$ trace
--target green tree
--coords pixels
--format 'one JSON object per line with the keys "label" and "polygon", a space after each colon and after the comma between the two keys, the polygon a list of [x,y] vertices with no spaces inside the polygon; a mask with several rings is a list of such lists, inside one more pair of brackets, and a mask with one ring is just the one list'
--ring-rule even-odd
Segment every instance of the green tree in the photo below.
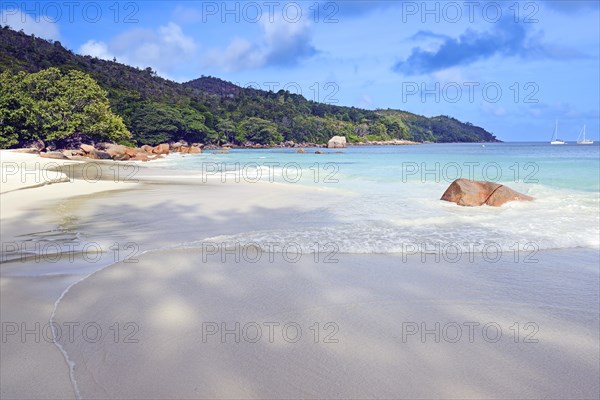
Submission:
{"label": "green tree", "polygon": [[58,68],[50,68],[33,74],[21,73],[14,75],[4,72],[0,79],[2,91],[0,93],[0,118],[2,122],[0,146],[12,146],[33,139],[41,139],[47,142],[55,142],[76,133],[86,135],[97,141],[117,141],[129,139],[131,136],[120,117],[112,113],[106,92],[87,74],[73,70],[63,74]]}
{"label": "green tree", "polygon": [[23,142],[37,138],[38,127],[39,123],[37,116],[36,106],[31,97],[24,91],[20,89],[19,82],[23,82],[27,74],[24,71],[14,75],[5,70],[0,76],[0,148],[7,148],[15,146]]}
{"label": "green tree", "polygon": [[403,139],[408,140],[413,139],[408,128],[404,123],[400,117],[396,116],[386,116],[381,119],[381,123],[385,125],[388,135],[393,138]]}
{"label": "green tree", "polygon": [[181,110],[181,126],[179,136],[184,138],[188,141],[193,142],[205,142],[211,130],[206,125],[206,115],[190,107],[186,107]]}
{"label": "green tree", "polygon": [[255,143],[272,145],[283,141],[283,137],[277,129],[277,125],[274,123],[260,118],[250,117],[245,119],[238,125],[238,133],[236,136],[236,140],[240,142],[250,141]]}
{"label": "green tree", "polygon": [[216,126],[216,129],[214,133],[211,138],[215,144],[220,145],[228,142],[232,142],[235,140],[236,128],[235,124],[229,119],[220,119]]}
{"label": "green tree", "polygon": [[193,142],[204,142],[207,138],[210,130],[205,124],[205,118],[203,114],[194,108],[188,107],[179,107],[157,102],[148,101],[141,103],[132,114],[131,121],[131,126],[135,139],[141,143],[155,145],[161,143],[182,139]]}
{"label": "green tree", "polygon": [[390,138],[387,135],[387,129],[385,125],[379,122],[374,122],[376,123],[371,124],[368,129],[368,136],[367,136],[369,140],[386,140]]}
{"label": "green tree", "polygon": [[[324,143],[334,134],[344,135],[352,142],[361,141],[380,132],[378,123],[385,125],[388,137],[446,142],[451,141],[495,141],[495,136],[481,128],[444,116],[430,118],[398,110],[370,110],[319,103],[308,100],[300,95],[281,90],[276,93],[241,87],[214,77],[205,77],[181,84],[157,76],[154,72],[88,56],[77,55],[56,43],[5,28],[0,30],[0,71],[38,71],[51,67],[59,67],[62,71],[79,70],[89,74],[108,94],[112,112],[120,115],[138,142],[149,143],[146,138],[154,142],[183,139],[197,141],[210,140],[214,142],[224,142],[223,131],[217,128],[219,121],[228,120],[235,125],[236,132],[245,119],[254,117],[276,124],[276,131],[288,140]],[[51,115],[41,116],[47,110],[36,102],[29,104],[27,90],[22,90],[24,77],[4,86],[0,98],[0,119],[0,145],[14,144],[27,137],[44,136],[50,128],[59,136],[71,130],[68,123],[55,121],[44,127]],[[118,131],[118,124],[105,123],[100,130]],[[153,115],[153,107],[141,107],[147,103],[158,104],[157,116]],[[67,105],[54,104],[57,112],[62,112]],[[185,111],[188,107],[201,114]],[[150,122],[143,122],[146,117]]]}
{"label": "green tree", "polygon": [[135,139],[141,143],[153,145],[170,141],[176,138],[177,133],[181,131],[181,126],[180,121],[182,117],[178,110],[160,103],[154,102],[144,102],[133,113],[131,120],[131,128]]}

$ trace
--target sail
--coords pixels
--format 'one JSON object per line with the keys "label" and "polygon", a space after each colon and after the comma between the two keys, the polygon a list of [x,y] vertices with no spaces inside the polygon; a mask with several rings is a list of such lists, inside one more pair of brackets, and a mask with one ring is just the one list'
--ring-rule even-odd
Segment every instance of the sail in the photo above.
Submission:
{"label": "sail", "polygon": [[587,140],[585,136],[586,126],[584,125],[582,130],[579,135],[577,141],[578,144],[593,144],[593,141],[591,140]]}
{"label": "sail", "polygon": [[566,142],[562,141],[563,140],[557,138],[558,132],[558,122],[556,119],[555,123],[555,127],[554,131],[550,144],[554,144],[552,145],[559,144],[566,144]]}

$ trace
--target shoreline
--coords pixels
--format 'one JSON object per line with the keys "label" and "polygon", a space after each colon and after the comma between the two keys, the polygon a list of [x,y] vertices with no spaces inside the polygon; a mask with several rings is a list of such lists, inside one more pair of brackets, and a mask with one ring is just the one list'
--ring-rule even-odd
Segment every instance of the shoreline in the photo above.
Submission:
{"label": "shoreline", "polygon": [[[597,336],[597,249],[540,250],[540,263],[516,263],[509,257],[493,264],[475,256],[475,262],[422,262],[418,254],[403,260],[399,254],[331,254],[328,250],[295,258],[293,252],[266,253],[257,261],[241,249],[224,251],[203,246],[202,239],[327,221],[327,208],[344,201],[341,192],[295,185],[203,183],[143,164],[132,182],[109,180],[88,181],[79,179],[86,162],[67,162],[69,181],[36,187],[20,181],[11,184],[16,190],[2,193],[2,241],[65,246],[58,262],[50,256],[35,258],[36,247],[22,259],[4,260],[0,268],[1,322],[29,328],[54,322],[63,328],[63,337],[57,339],[65,353],[43,338],[38,344],[11,334],[2,346],[2,359],[14,368],[2,368],[2,398],[75,398],[73,379],[83,398],[174,398],[174,389],[178,398],[274,398],[423,397],[449,398],[572,397],[574,387],[585,387],[575,398],[594,397],[598,392],[597,369],[592,362],[599,349],[589,338]],[[495,323],[502,327],[505,340],[495,343],[486,340],[432,343],[416,340],[402,341],[403,323],[462,324],[473,321],[482,324]],[[208,326],[221,328],[221,323],[263,326],[263,339],[253,343],[241,333],[239,342],[220,341],[217,333],[201,338]],[[298,323],[304,340],[269,342],[265,323]],[[515,322],[539,324],[538,344],[515,343],[510,328]],[[65,324],[93,322],[104,330],[104,341],[88,340],[81,329],[75,331],[74,341],[66,340]],[[6,157],[2,151],[0,160],[35,165],[38,156]],[[536,370],[535,381],[521,378]],[[100,246],[85,249],[73,242]],[[100,162],[109,169],[120,162]],[[72,378],[66,360],[74,363]],[[547,360],[561,363],[556,369]],[[326,336],[339,342],[324,342]],[[320,336],[315,344],[315,328]],[[69,248],[76,249],[72,259]]]}
{"label": "shoreline", "polygon": [[[193,154],[208,151],[250,150],[265,149],[293,149],[297,150],[312,149],[320,149],[337,150],[354,147],[400,146],[430,144],[473,144],[504,143],[500,141],[460,142],[418,142],[401,139],[393,139],[391,140],[384,140],[357,142],[348,142],[339,147],[335,146],[329,147],[327,143],[296,143],[292,141],[278,144],[265,145],[261,144],[253,144],[241,145],[230,143],[219,145],[195,143],[188,145],[181,142],[173,143],[163,143],[155,146],[141,145],[136,148],[130,147],[132,159],[121,159],[113,157],[113,161],[151,161],[165,155],[172,153]],[[93,146],[83,144],[91,150],[84,151],[80,148],[54,149],[20,148],[0,149],[1,151],[25,154],[44,155],[48,154],[47,158],[57,160],[85,161],[89,160],[102,161],[102,158],[95,157],[91,154]],[[111,143],[99,143],[100,147],[95,150],[102,154],[107,147],[127,147]],[[153,153],[152,150],[161,146],[169,146],[170,150],[161,150]],[[134,158],[134,153],[145,153],[146,157]]]}

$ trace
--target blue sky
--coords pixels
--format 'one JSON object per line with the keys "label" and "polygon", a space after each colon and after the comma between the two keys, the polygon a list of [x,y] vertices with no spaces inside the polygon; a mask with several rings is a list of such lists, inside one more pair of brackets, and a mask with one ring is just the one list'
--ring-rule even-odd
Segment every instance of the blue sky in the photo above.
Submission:
{"label": "blue sky", "polygon": [[559,120],[560,137],[573,142],[584,123],[589,136],[598,141],[600,110],[600,13],[598,1],[386,1],[291,1],[238,2],[204,1],[36,2],[0,1],[0,24],[60,42],[73,51],[143,67],[151,67],[164,77],[182,82],[208,74],[243,85],[277,90],[284,88],[314,100],[357,107],[401,109],[429,116],[448,115],[483,127],[506,141],[547,141],[552,134],[555,119]]}

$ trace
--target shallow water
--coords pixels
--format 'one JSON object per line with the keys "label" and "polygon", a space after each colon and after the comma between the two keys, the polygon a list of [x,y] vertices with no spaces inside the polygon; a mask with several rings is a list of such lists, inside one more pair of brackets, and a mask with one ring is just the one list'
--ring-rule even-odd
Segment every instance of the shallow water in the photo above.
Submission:
{"label": "shallow water", "polygon": [[[233,150],[227,154],[208,152],[198,156],[175,155],[154,164],[174,174],[192,174],[203,180],[211,179],[226,183],[263,181],[323,188],[339,192],[339,201],[324,207],[320,221],[293,226],[289,229],[266,231],[262,230],[239,232],[232,236],[213,238],[221,241],[260,245],[283,238],[306,249],[316,241],[320,243],[337,242],[341,252],[372,253],[406,252],[417,246],[422,250],[437,246],[458,246],[463,251],[479,247],[490,246],[503,250],[518,249],[600,248],[599,223],[600,147],[575,145],[553,146],[543,143],[499,143],[493,144],[444,144],[408,146],[352,147],[342,151],[326,150],[327,154],[317,156],[311,148],[304,154],[297,154],[294,149]],[[460,177],[487,180],[504,184],[536,198],[534,203],[511,203],[500,207],[464,208],[438,200],[452,180]]]}

